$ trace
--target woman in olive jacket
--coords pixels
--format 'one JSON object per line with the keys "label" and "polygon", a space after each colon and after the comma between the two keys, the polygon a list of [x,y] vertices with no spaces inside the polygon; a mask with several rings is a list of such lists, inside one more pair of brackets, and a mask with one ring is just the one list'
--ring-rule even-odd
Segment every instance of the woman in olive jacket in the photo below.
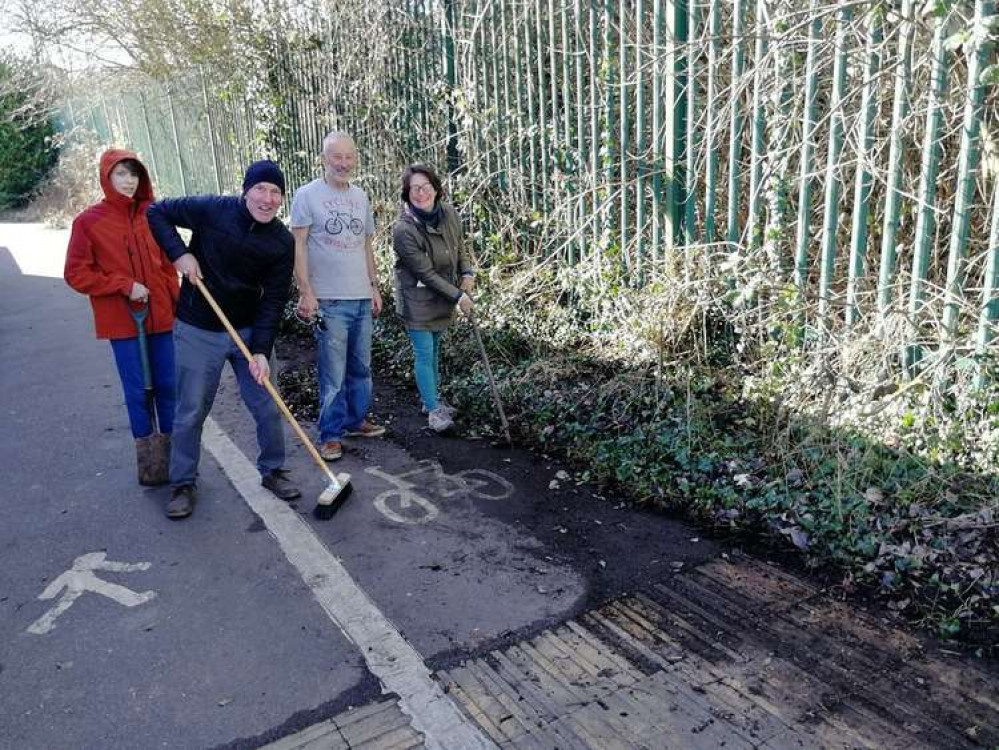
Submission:
{"label": "woman in olive jacket", "polygon": [[453,319],[456,306],[464,315],[470,315],[473,305],[470,295],[474,287],[474,272],[458,216],[453,207],[442,200],[446,197],[439,177],[429,165],[413,164],[404,169],[401,188],[402,205],[393,229],[393,246],[395,254],[395,291],[397,311],[403,319],[414,349],[416,382],[431,429],[439,433],[453,426],[454,409],[439,398],[440,376],[439,372],[440,342],[442,335]]}

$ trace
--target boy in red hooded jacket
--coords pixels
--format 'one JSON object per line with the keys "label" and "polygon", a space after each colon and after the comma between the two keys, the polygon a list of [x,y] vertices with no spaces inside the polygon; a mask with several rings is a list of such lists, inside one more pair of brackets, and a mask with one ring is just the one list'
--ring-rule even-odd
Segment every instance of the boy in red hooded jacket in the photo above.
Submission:
{"label": "boy in red hooded jacket", "polygon": [[111,148],[100,158],[100,180],[105,198],[78,215],[73,223],[64,272],[65,281],[76,291],[90,296],[97,338],[110,340],[121,382],[133,437],[139,439],[152,434],[152,424],[146,400],[137,325],[130,311],[147,307],[145,326],[149,359],[160,431],[167,434],[171,433],[175,408],[173,328],[175,306],[179,293],[178,273],[152,237],[145,212],[154,199],[151,181],[145,167],[131,151]]}

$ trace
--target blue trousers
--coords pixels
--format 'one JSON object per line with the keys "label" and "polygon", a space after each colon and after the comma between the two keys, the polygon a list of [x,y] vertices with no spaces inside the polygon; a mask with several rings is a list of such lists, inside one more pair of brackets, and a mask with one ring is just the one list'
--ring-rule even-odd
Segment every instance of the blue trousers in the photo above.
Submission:
{"label": "blue trousers", "polygon": [[[123,390],[131,431],[134,438],[148,437],[153,431],[146,396],[138,337],[124,339],[115,339],[110,342]],[[171,433],[173,424],[175,407],[174,349],[172,333],[147,334],[147,350],[150,363],[152,383],[155,393],[155,410],[160,432]]]}
{"label": "blue trousers", "polygon": [[360,426],[364,420],[370,405],[372,394],[372,379],[370,366],[372,330],[373,329],[371,299],[353,300],[318,300],[326,330],[317,329],[319,396],[320,401],[319,422],[320,442],[341,441],[345,430]]}
{"label": "blue trousers", "polygon": [[[280,413],[264,387],[256,383],[249,371],[249,365],[227,332],[200,329],[177,320],[174,325],[174,339],[176,363],[177,406],[173,429],[170,464],[170,482],[174,487],[195,483],[200,454],[203,425],[211,409],[219,384],[224,365],[228,362],[235,373],[242,399],[255,421],[259,452],[256,466],[263,476],[283,467],[285,458],[285,445]],[[252,330],[248,327],[238,331],[246,342]]]}
{"label": "blue trousers", "polygon": [[406,329],[413,346],[414,354],[414,370],[417,387],[424,406],[428,412],[435,410],[438,406],[440,377],[439,366],[442,332],[436,332]]}

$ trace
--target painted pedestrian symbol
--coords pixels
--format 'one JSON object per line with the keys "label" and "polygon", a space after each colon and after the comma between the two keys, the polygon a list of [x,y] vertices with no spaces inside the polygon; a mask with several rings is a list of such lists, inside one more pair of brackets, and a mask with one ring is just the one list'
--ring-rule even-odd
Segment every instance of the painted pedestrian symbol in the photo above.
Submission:
{"label": "painted pedestrian symbol", "polygon": [[148,602],[156,596],[155,591],[136,592],[126,587],[105,581],[96,576],[94,571],[125,572],[144,571],[150,569],[150,562],[126,563],[107,561],[105,552],[94,552],[77,557],[74,561],[71,569],[63,573],[51,582],[38,597],[41,601],[53,599],[63,592],[61,597],[54,607],[28,627],[27,632],[39,635],[48,633],[56,627],[55,621],[62,614],[85,592],[91,592],[103,595],[127,607],[132,607]]}

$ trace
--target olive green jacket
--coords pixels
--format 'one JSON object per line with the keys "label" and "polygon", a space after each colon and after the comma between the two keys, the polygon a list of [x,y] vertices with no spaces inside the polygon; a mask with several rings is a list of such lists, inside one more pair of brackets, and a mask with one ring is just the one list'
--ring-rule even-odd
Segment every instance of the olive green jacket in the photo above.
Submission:
{"label": "olive green jacket", "polygon": [[443,331],[453,319],[456,303],[462,294],[459,285],[462,276],[474,274],[470,255],[465,245],[460,219],[453,207],[446,203],[442,205],[443,216],[438,228],[426,225],[414,216],[404,203],[393,227],[393,248],[396,256],[395,269],[395,286],[396,308],[407,328],[416,330]]}

